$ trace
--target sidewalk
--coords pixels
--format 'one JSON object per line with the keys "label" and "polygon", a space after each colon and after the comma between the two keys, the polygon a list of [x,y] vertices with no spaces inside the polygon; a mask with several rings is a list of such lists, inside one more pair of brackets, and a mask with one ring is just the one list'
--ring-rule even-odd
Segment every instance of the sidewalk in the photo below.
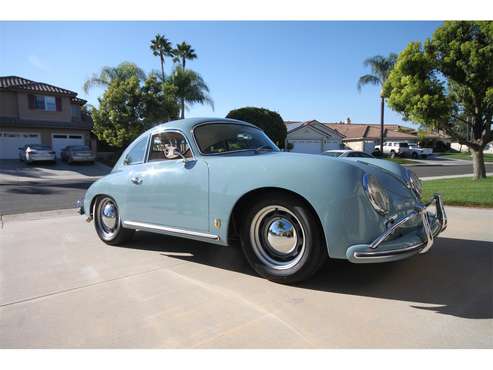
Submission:
{"label": "sidewalk", "polygon": [[[471,174],[454,175],[436,176],[421,177],[419,178],[423,181],[426,181],[442,179],[462,178],[472,177],[473,176],[472,172]],[[490,172],[485,175],[489,176],[493,176],[493,172]]]}

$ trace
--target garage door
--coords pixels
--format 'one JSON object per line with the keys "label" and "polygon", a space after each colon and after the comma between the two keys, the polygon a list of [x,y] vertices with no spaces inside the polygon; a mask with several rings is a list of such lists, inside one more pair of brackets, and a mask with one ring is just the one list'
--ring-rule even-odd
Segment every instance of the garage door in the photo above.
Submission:
{"label": "garage door", "polygon": [[52,134],[52,149],[55,151],[58,158],[60,157],[60,153],[63,148],[69,145],[83,145],[85,144],[83,135],[79,134]]}
{"label": "garage door", "polygon": [[299,153],[320,154],[321,152],[321,141],[317,140],[288,140],[290,141],[288,142],[293,144],[293,148],[291,152]]}
{"label": "garage door", "polygon": [[323,145],[324,151],[331,150],[336,150],[341,149],[341,146],[339,142],[337,141],[325,141]]}
{"label": "garage door", "polygon": [[36,133],[22,132],[4,132],[0,131],[0,159],[18,159],[19,147],[22,147],[27,144],[41,144],[40,134]]}

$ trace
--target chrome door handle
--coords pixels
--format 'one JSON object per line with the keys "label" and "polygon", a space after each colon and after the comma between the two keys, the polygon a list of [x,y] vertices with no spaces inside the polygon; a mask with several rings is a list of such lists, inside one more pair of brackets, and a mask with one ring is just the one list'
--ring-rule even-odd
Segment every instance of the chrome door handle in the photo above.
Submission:
{"label": "chrome door handle", "polygon": [[133,177],[130,179],[134,184],[138,185],[142,184],[143,180],[142,178],[138,177]]}

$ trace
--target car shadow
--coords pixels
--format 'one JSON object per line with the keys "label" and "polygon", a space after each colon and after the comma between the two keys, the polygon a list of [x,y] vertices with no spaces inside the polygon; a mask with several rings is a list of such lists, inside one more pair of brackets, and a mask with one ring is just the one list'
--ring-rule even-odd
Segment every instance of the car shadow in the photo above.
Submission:
{"label": "car shadow", "polygon": [[[331,260],[311,279],[296,286],[299,288],[344,294],[405,301],[418,310],[427,310],[442,314],[471,319],[493,319],[493,242],[488,242],[446,238],[439,238],[432,249],[426,254],[398,262],[379,264],[354,264],[340,260]],[[220,247],[210,244],[143,232],[137,232],[132,242],[127,243],[124,247],[145,250],[158,251],[169,257],[251,275],[256,274],[248,265],[239,247]]]}

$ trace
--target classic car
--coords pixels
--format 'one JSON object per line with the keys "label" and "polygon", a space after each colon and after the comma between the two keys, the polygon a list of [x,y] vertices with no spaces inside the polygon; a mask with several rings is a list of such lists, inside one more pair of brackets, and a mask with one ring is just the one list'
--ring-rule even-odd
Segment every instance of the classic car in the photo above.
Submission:
{"label": "classic car", "polygon": [[354,263],[368,263],[400,260],[429,250],[436,236],[445,229],[447,220],[440,196],[436,194],[428,203],[420,200],[421,188],[419,180],[414,173],[393,162],[369,158],[342,159],[281,151],[262,130],[249,123],[230,119],[194,118],[163,123],[142,134],[128,146],[109,174],[92,184],[87,191],[80,207],[80,213],[94,221],[96,231],[102,241],[108,244],[119,244],[129,241],[136,230],[148,231],[189,238],[225,246],[240,243],[247,260],[258,274],[276,282],[293,283],[308,279],[330,258],[348,260]]}

